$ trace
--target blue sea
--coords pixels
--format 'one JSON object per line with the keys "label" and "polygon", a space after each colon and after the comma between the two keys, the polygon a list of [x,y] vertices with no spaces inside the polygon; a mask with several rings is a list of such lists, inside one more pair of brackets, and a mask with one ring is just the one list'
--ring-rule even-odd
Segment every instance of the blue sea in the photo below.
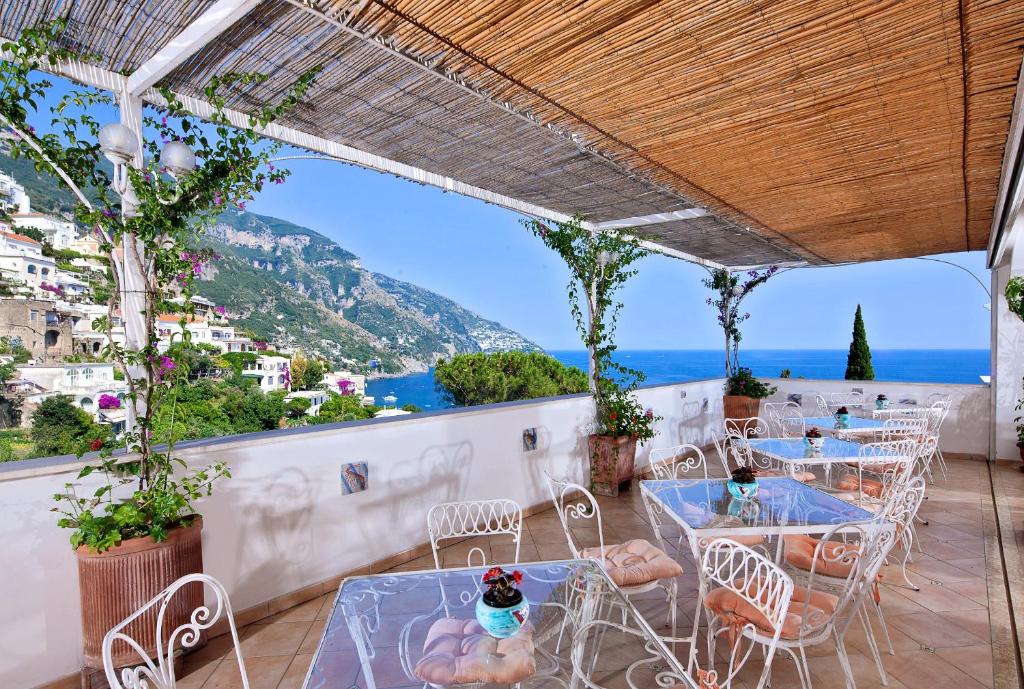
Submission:
{"label": "blue sea", "polygon": [[[905,350],[871,350],[876,380],[902,382],[978,383],[981,375],[990,375],[989,350]],[[724,354],[719,350],[621,350],[615,355],[619,363],[646,373],[646,384],[672,383],[722,376]],[[784,368],[790,369],[793,377],[804,377],[810,379],[844,379],[847,350],[741,350],[741,365],[751,368],[755,376],[777,377]],[[436,391],[432,371],[395,378],[367,381],[367,394],[380,399],[389,394],[398,397],[398,405],[414,404],[426,410],[448,407]],[[587,370],[587,356],[585,351],[549,351],[563,363]]]}

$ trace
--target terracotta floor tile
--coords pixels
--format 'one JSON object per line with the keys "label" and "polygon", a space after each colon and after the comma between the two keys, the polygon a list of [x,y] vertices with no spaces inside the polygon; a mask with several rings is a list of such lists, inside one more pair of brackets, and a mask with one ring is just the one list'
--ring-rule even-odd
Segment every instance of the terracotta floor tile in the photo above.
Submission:
{"label": "terracotta floor tile", "polygon": [[917,641],[924,646],[935,648],[977,645],[988,642],[987,638],[980,638],[959,626],[951,623],[949,615],[942,615],[932,612],[915,614],[887,616],[887,621],[890,626],[898,629]]}
{"label": "terracotta floor tile", "polygon": [[279,622],[272,624],[258,624],[249,626],[243,631],[241,645],[244,658],[267,656],[295,655],[313,622]]}
{"label": "terracotta floor tile", "polygon": [[319,645],[328,619],[320,619],[313,622],[306,634],[298,650],[299,654],[314,653]]}
{"label": "terracotta floor tile", "polygon": [[918,581],[919,591],[901,588],[894,589],[893,593],[903,596],[909,600],[934,612],[943,612],[959,610],[973,610],[985,606],[959,593],[948,586],[939,585],[926,581]]}
{"label": "terracotta floor tile", "polygon": [[[292,655],[282,655],[280,656],[265,656],[248,658],[244,659],[246,671],[250,689],[275,689],[293,659]],[[242,689],[241,677],[238,666],[233,657],[226,659],[220,664],[207,682],[203,685],[203,689]]]}
{"label": "terracotta floor tile", "polygon": [[285,610],[261,621],[261,623],[294,622],[312,622],[316,617],[330,596],[319,596],[319,597]]}
{"label": "terracotta floor tile", "polygon": [[885,665],[887,672],[911,689],[981,689],[985,686],[944,660],[935,653],[925,650],[904,652],[886,659]]}
{"label": "terracotta floor tile", "polygon": [[938,559],[915,552],[913,556],[915,561],[908,563],[908,568],[911,572],[912,581],[923,577],[924,578],[946,584],[965,581],[978,580],[978,574]]}
{"label": "terracotta floor tile", "polygon": [[979,558],[953,559],[949,559],[944,562],[954,566],[981,577],[986,577],[986,564],[984,556]]}
{"label": "terracotta floor tile", "polygon": [[977,578],[946,584],[948,588],[956,592],[973,600],[983,606],[988,606],[988,587],[985,579]]}
{"label": "terracotta floor tile", "polygon": [[300,653],[295,656],[286,670],[276,689],[301,689],[313,657],[312,655]]}
{"label": "terracotta floor tile", "polygon": [[969,675],[976,680],[989,687],[993,687],[993,671],[991,647],[986,644],[983,645],[944,649],[937,649],[936,654],[955,667]]}

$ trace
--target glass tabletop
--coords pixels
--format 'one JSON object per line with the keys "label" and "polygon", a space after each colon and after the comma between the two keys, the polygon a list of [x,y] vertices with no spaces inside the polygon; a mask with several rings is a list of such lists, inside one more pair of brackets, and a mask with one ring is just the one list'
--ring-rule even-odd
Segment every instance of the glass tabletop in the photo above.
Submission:
{"label": "glass tabletop", "polygon": [[[343,581],[303,688],[308,689],[369,689],[425,686],[429,679],[432,684],[471,684],[467,681],[438,682],[433,673],[472,666],[505,666],[522,655],[522,644],[531,642],[535,669],[527,676],[531,688],[541,685],[562,689],[571,684],[601,687],[660,686],[658,676],[667,676],[671,683],[696,688],[682,666],[595,560],[569,560],[503,566],[507,571],[518,570],[524,575],[519,589],[530,604],[524,630],[507,640],[497,641],[476,624],[475,607],[485,587],[481,578],[488,568],[468,568],[354,577]],[[440,632],[481,634],[478,641],[467,639],[438,642]],[[472,655],[456,663],[452,649]],[[600,636],[600,659],[594,661]]]}
{"label": "glass tabletop", "polygon": [[747,441],[754,451],[777,460],[785,462],[797,462],[801,464],[824,463],[850,461],[858,461],[862,445],[858,443],[833,437],[825,437],[822,448],[818,450],[807,445],[803,438],[754,438]]}
{"label": "glass tabletop", "polygon": [[838,428],[836,419],[833,417],[808,417],[803,420],[807,428],[816,427],[829,430],[842,430],[846,431],[855,430],[874,430],[883,428],[884,424],[883,420],[873,418],[852,416],[852,414],[846,424],[843,428]]}
{"label": "glass tabletop", "polygon": [[786,477],[768,477],[758,479],[758,492],[754,498],[745,500],[736,499],[728,492],[726,479],[672,480],[641,480],[641,489],[659,503],[672,518],[695,532],[702,538],[735,535],[770,535],[782,533],[823,533],[838,524],[867,522],[873,519],[873,514],[814,487]]}

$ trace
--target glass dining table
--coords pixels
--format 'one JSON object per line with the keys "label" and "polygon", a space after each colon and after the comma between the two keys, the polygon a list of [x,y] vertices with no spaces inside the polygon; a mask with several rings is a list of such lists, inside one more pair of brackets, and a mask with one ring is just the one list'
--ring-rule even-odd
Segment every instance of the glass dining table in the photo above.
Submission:
{"label": "glass dining table", "polygon": [[807,417],[803,419],[805,428],[809,429],[813,427],[840,439],[853,438],[864,439],[883,429],[885,420],[869,417],[852,416],[843,424],[838,424],[836,417]]}
{"label": "glass dining table", "polygon": [[648,504],[677,523],[687,533],[695,557],[699,557],[701,546],[716,538],[746,536],[772,537],[793,534],[822,534],[841,524],[857,525],[873,521],[872,513],[815,487],[787,477],[765,477],[758,480],[758,491],[752,499],[737,499],[728,491],[726,479],[708,479],[644,480],[639,483]]}
{"label": "glass dining table", "polygon": [[475,606],[484,589],[482,578],[487,568],[446,569],[352,577],[343,581],[304,683],[303,689],[391,689],[401,687],[448,686],[487,683],[518,684],[521,680],[533,687],[601,689],[676,685],[696,689],[685,668],[595,560],[566,560],[509,565],[523,574],[519,588],[530,604],[523,630],[510,639],[496,640],[475,623]]}

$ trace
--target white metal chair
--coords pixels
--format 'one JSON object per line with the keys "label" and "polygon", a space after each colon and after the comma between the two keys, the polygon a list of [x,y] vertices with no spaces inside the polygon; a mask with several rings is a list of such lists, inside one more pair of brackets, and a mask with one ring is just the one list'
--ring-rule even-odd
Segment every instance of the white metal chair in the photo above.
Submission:
{"label": "white metal chair", "polygon": [[792,472],[787,468],[778,466],[776,462],[760,453],[754,452],[749,440],[755,437],[762,437],[767,436],[769,429],[768,423],[760,417],[749,417],[751,418],[727,419],[723,423],[732,457],[739,466],[755,469],[759,475],[765,477],[780,476],[791,477],[802,482],[808,483],[816,479],[811,471]]}
{"label": "white metal chair", "polygon": [[918,442],[912,438],[894,441],[867,443],[860,446],[858,461],[847,463],[851,470],[837,482],[838,491],[846,491],[836,496],[877,513],[899,487],[913,476],[914,467],[917,461]]}
{"label": "white metal chair", "polygon": [[[867,599],[870,595],[888,641],[889,636],[881,609],[877,586],[878,574],[894,544],[894,530],[887,515],[880,515],[869,524],[838,524],[820,539],[807,536],[785,536],[785,560],[788,570],[797,582],[793,600],[813,600],[815,592],[829,592],[835,600],[817,599],[833,605],[815,605],[829,614],[813,621],[805,612],[801,620],[799,634],[783,635],[779,646],[794,657],[801,675],[801,685],[808,689],[811,685],[805,651],[807,647],[822,643],[833,637],[848,689],[854,689],[854,678],[843,640],[855,617],[859,618],[883,684],[888,683],[866,610]],[[793,649],[799,649],[799,658]]]}
{"label": "white metal chair", "polygon": [[[548,487],[570,550],[576,559],[597,559],[626,596],[632,596],[660,589],[665,593],[668,609],[668,622],[672,633],[666,639],[672,641],[689,640],[676,638],[678,577],[684,573],[682,567],[663,550],[642,539],[633,539],[620,544],[605,544],[603,526],[600,508],[594,496],[583,486],[568,481],[558,480],[548,475]],[[585,547],[573,534],[574,528],[582,528],[583,524],[596,526],[597,546]]]}
{"label": "white metal chair", "polygon": [[[522,528],[522,510],[519,504],[509,499],[482,500],[440,503],[432,507],[427,513],[427,527],[435,564],[438,569],[442,568],[439,553],[439,545],[442,541],[454,538],[467,538],[477,536],[510,535],[515,545],[514,564],[519,562]],[[478,554],[482,560],[479,565],[487,565],[487,558],[482,549],[475,547],[467,553],[467,566],[474,566],[473,555]]]}
{"label": "white metal chair", "polygon": [[803,437],[806,427],[803,414],[799,405],[794,402],[786,402],[784,403],[765,403],[763,406],[768,417],[772,430],[777,437],[788,438],[798,438]]}
{"label": "white metal chair", "polygon": [[[729,540],[714,540],[705,551],[701,563],[702,574],[698,600],[702,602],[706,614],[708,647],[707,667],[712,670],[716,657],[716,643],[721,634],[730,636],[731,646],[726,673],[718,673],[719,687],[729,687],[751,655],[755,645],[763,646],[763,668],[757,687],[764,687],[769,679],[772,664],[789,611],[794,588],[791,577],[768,558],[747,547]],[[696,663],[696,655],[691,653],[688,670],[692,671]],[[740,647],[742,638],[751,642],[745,651]]]}
{"label": "white metal chair", "polygon": [[673,447],[653,449],[650,453],[650,467],[655,480],[667,480],[688,478],[687,474],[693,471],[700,471],[706,480],[708,476],[706,460],[702,450],[694,444],[684,444]]}
{"label": "white metal chair", "polygon": [[884,442],[905,439],[923,440],[926,433],[929,421],[926,417],[894,417],[883,420],[883,425],[876,435],[877,440]]}
{"label": "white metal chair", "polygon": [[828,405],[834,413],[836,409],[844,406],[848,408],[863,409],[865,401],[865,395],[861,392],[852,391],[848,392],[838,392],[829,394]]}
{"label": "white metal chair", "polygon": [[[228,595],[222,584],[212,577],[204,574],[191,574],[180,578],[108,632],[102,641],[102,652],[105,674],[111,689],[174,689],[176,682],[174,666],[176,645],[180,642],[181,649],[193,648],[199,641],[203,632],[209,629],[222,618],[226,619],[231,636],[243,688],[248,689],[249,685],[236,627]],[[188,621],[172,630],[166,627],[168,608],[179,606],[181,601],[175,599],[183,588],[190,585],[203,587],[213,593],[214,602],[212,606],[204,604],[190,613]],[[155,651],[152,658],[142,642],[132,637],[127,628],[135,622],[145,624],[155,618]],[[139,664],[131,667],[115,667],[115,654],[123,655],[125,644],[132,654],[138,655]],[[115,650],[115,645],[119,646],[121,650]]]}

